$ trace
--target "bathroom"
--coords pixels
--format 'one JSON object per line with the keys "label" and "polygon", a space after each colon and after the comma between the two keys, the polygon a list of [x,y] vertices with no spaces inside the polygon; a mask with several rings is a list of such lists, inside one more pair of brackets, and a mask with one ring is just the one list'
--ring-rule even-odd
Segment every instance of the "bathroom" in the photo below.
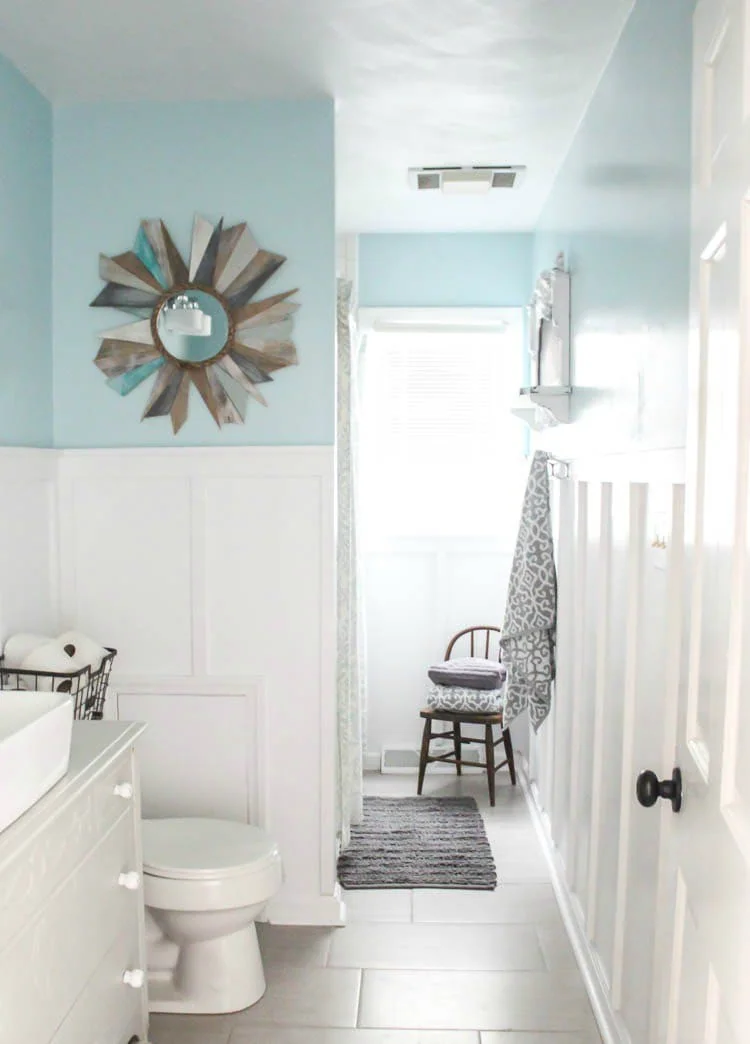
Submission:
{"label": "bathroom", "polygon": [[[337,275],[356,281],[361,260],[369,266],[369,308],[522,308],[561,250],[572,263],[576,418],[547,435],[560,458],[585,457],[593,445],[623,465],[613,482],[649,483],[627,455],[655,453],[659,481],[679,484],[686,393],[692,0],[622,0],[480,7],[493,32],[477,32],[476,4],[436,5],[385,5],[381,23],[368,5],[300,3],[199,5],[188,20],[173,2],[125,7],[32,0],[4,11],[0,82],[3,376],[0,382],[0,641],[31,632],[64,647],[86,638],[116,652],[101,720],[75,723],[66,775],[38,773],[0,838],[1,1044],[589,1044],[657,1041],[646,1022],[659,1017],[667,986],[642,974],[641,939],[656,970],[661,934],[645,900],[656,894],[657,829],[618,830],[640,733],[623,753],[623,778],[604,752],[605,733],[619,757],[626,730],[588,697],[598,683],[596,598],[625,589],[627,541],[652,538],[623,493],[596,499],[607,467],[559,490],[571,522],[566,597],[585,603],[590,634],[560,677],[586,728],[576,732],[567,711],[535,740],[523,721],[515,741],[526,789],[499,774],[497,810],[489,811],[485,777],[428,774],[427,795],[455,785],[474,795],[507,855],[494,893],[432,896],[402,889],[362,899],[338,883],[340,809],[337,688]],[[232,306],[223,320],[236,345],[200,363],[152,350],[165,331],[149,300],[169,267],[169,309],[189,283],[201,295],[221,286]],[[444,151],[449,130],[461,163],[525,163],[527,172],[509,195],[410,193],[408,166],[453,161]],[[371,718],[370,783],[387,791],[392,781],[373,772],[387,744],[416,746],[418,702],[388,734]],[[674,494],[644,555],[659,608]],[[146,821],[203,820],[197,845],[140,827]],[[508,41],[528,63],[527,87],[507,105]],[[596,584],[594,530],[612,554],[612,587]],[[0,728],[0,786],[17,792],[33,765],[9,769]],[[433,122],[419,154],[405,146],[424,103]],[[611,655],[612,691],[641,680],[616,676],[626,655]],[[647,849],[650,885],[626,877]],[[250,310],[266,294],[275,296],[267,327]],[[17,668],[22,699],[35,669],[23,656]],[[237,921],[221,917],[243,909],[243,950],[234,950]],[[404,99],[417,69],[425,79],[411,109]],[[373,109],[361,80],[376,69]],[[599,937],[584,921],[598,899]],[[239,384],[251,398],[238,404],[225,389]],[[502,117],[507,137],[480,133]],[[233,838],[214,828],[222,820],[242,828]],[[502,584],[510,565],[511,533],[503,550]],[[335,64],[345,98],[328,76]]]}

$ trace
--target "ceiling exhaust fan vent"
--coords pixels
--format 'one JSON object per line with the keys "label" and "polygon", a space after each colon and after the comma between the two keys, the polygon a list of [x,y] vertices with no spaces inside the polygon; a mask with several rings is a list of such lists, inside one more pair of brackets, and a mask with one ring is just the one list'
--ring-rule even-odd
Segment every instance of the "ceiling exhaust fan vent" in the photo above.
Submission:
{"label": "ceiling exhaust fan vent", "polygon": [[417,187],[419,190],[438,189],[440,188],[440,173],[428,172],[417,172]]}
{"label": "ceiling exhaust fan vent", "polygon": [[410,168],[409,173],[410,185],[419,191],[438,190],[448,194],[481,194],[493,189],[513,189],[518,187],[526,170],[524,166],[472,166],[468,167],[453,166],[449,167],[434,167]]}

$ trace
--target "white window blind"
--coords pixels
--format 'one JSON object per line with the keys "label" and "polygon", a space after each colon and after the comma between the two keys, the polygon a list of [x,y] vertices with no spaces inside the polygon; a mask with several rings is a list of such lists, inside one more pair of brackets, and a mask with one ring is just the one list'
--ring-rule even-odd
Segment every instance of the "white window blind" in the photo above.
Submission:
{"label": "white window blind", "polygon": [[[515,496],[519,473],[524,467],[524,438],[521,425],[507,410],[520,385],[522,350],[520,323],[511,323],[504,329],[402,329],[371,332],[367,340],[364,387],[363,466],[364,522],[371,535],[418,537],[441,536],[498,536],[504,528],[504,505]],[[511,508],[513,529],[518,521],[515,499]]]}

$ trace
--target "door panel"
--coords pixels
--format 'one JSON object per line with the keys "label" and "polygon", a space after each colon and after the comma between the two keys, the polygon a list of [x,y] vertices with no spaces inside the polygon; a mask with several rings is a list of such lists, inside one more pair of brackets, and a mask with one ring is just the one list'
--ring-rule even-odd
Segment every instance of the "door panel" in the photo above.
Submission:
{"label": "door panel", "polygon": [[[746,798],[750,793],[750,778],[742,754],[750,737],[750,683],[745,652],[750,634],[750,586],[748,582],[748,438],[750,434],[750,380],[748,376],[747,298],[750,289],[747,195],[750,179],[746,94],[746,0],[701,0],[695,13],[694,116],[695,166],[692,231],[691,409],[686,547],[689,617],[678,710],[675,760],[684,775],[684,805],[680,815],[663,812],[667,826],[665,875],[676,897],[669,980],[664,993],[667,1044],[745,1044],[750,1038],[750,820]],[[671,765],[661,765],[662,774],[669,775]]]}

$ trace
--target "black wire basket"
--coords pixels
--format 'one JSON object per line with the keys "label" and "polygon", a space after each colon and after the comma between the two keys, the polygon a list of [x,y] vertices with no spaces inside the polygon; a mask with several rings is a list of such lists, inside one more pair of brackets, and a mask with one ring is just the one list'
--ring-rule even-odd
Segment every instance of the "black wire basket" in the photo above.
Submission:
{"label": "black wire basket", "polygon": [[8,669],[4,664],[4,658],[0,656],[0,689],[7,689],[37,691],[53,691],[70,695],[74,702],[74,717],[79,720],[101,720],[113,663],[117,650],[108,647],[99,667],[94,671],[88,666],[72,673],[37,671],[19,668]]}

